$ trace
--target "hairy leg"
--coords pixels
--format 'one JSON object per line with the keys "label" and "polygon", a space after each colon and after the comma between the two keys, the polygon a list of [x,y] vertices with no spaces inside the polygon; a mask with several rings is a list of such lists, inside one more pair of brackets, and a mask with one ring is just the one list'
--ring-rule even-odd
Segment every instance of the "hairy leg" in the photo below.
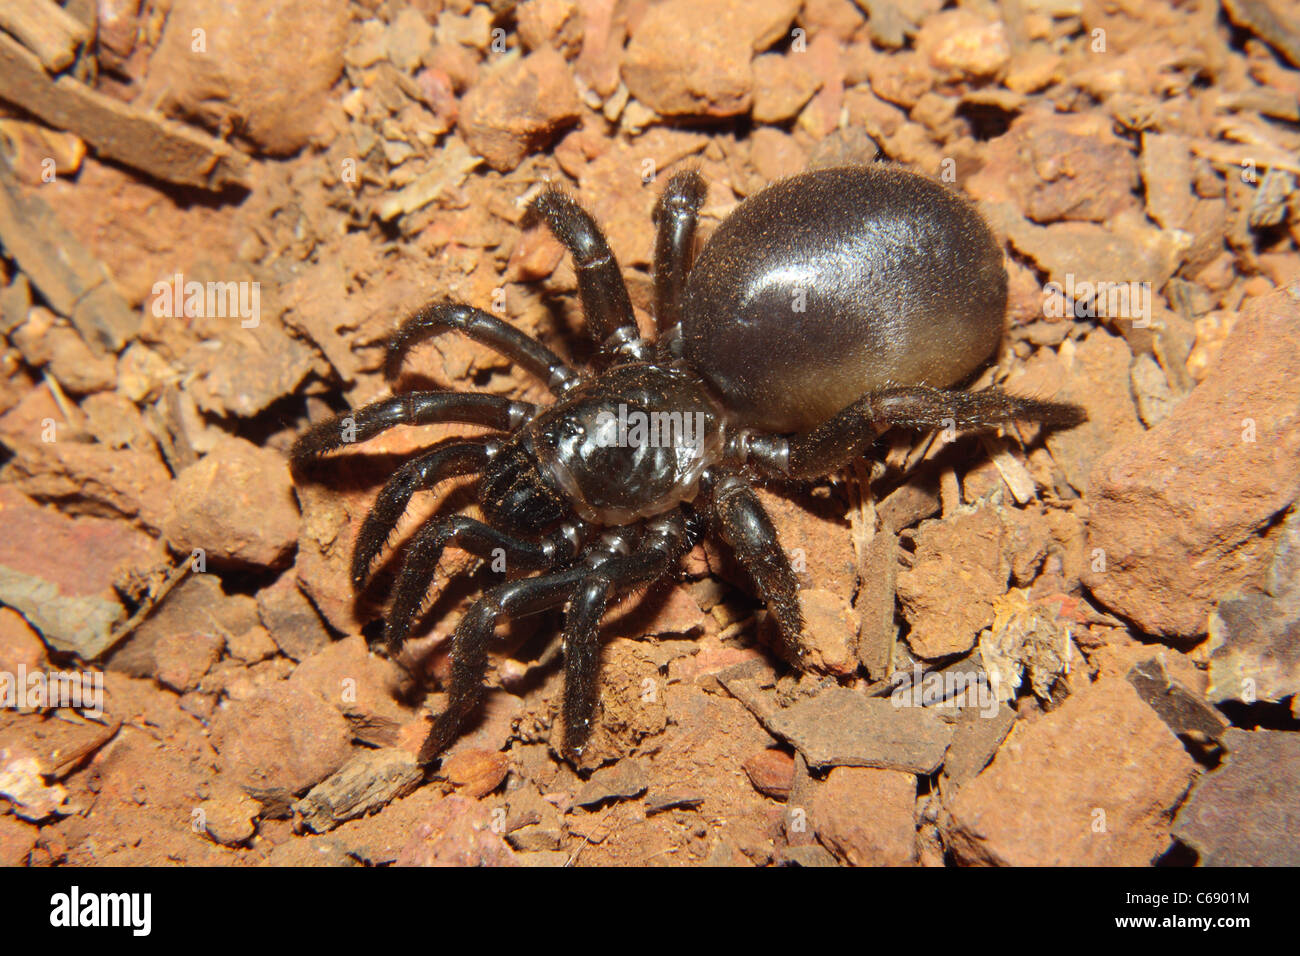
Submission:
{"label": "hairy leg", "polygon": [[628,548],[619,531],[605,536],[583,555],[584,563],[590,570],[589,575],[576,589],[570,603],[563,637],[565,661],[564,720],[564,749],[572,756],[579,756],[589,736],[598,694],[599,660],[598,625],[611,599],[616,595],[648,584],[670,571],[694,544],[697,537],[679,510],[648,522],[644,536]]}
{"label": "hairy leg", "polygon": [[352,582],[357,591],[361,591],[369,578],[372,566],[407,507],[414,492],[434,487],[442,481],[463,474],[480,471],[490,460],[496,449],[496,443],[486,439],[469,439],[447,442],[402,465],[384,486],[366,517],[355,543],[351,570]]}
{"label": "hairy leg", "polygon": [[395,379],[406,351],[416,343],[444,332],[454,330],[497,351],[547,385],[554,392],[561,392],[578,381],[580,376],[549,349],[535,339],[496,316],[464,304],[443,302],[428,305],[413,314],[401,325],[388,344],[385,368],[386,376],[391,380]]}
{"label": "hairy leg", "polygon": [[989,428],[1019,420],[1034,421],[1045,425],[1069,427],[1087,420],[1085,409],[1073,404],[1018,397],[994,388],[976,392],[916,387],[885,390],[865,395],[822,425],[806,433],[791,436],[763,435],[752,437],[748,444],[749,459],[772,473],[799,479],[815,477],[832,472],[860,454],[874,438],[877,426],[899,426],[918,429],[957,428]]}
{"label": "hairy leg", "polygon": [[570,601],[562,640],[565,670],[563,700],[564,748],[570,755],[579,756],[589,736],[597,702],[600,656],[599,625],[611,598],[612,581],[607,577],[597,574],[579,584]]}
{"label": "hairy leg", "polygon": [[447,546],[454,545],[478,557],[489,557],[500,548],[512,568],[528,570],[549,568],[572,557],[576,537],[567,527],[538,542],[502,531],[482,522],[460,515],[433,519],[418,532],[407,549],[387,619],[384,639],[394,654],[405,640],[425,598],[441,555]]}
{"label": "hairy leg", "polygon": [[561,190],[551,187],[533,200],[528,209],[527,224],[541,217],[573,258],[578,281],[579,294],[589,333],[604,353],[641,361],[649,356],[649,350],[639,334],[628,293],[616,259],[603,233],[590,215],[575,201]]}
{"label": "hairy leg", "polygon": [[423,425],[446,422],[475,424],[501,430],[513,430],[533,416],[537,406],[527,402],[514,401],[490,394],[434,391],[416,391],[380,400],[312,426],[295,441],[291,453],[293,462],[300,465],[312,458],[351,444],[363,442],[398,425]]}
{"label": "hairy leg", "polygon": [[460,725],[482,698],[488,648],[499,619],[503,617],[519,617],[562,605],[568,600],[574,589],[589,573],[583,566],[495,586],[475,602],[460,623],[453,637],[451,677],[448,690],[449,700],[446,709],[438,715],[420,753],[420,763],[430,762],[452,741]]}
{"label": "hairy leg", "polygon": [[706,195],[706,185],[696,170],[687,170],[672,177],[656,205],[654,215],[657,225],[654,270],[655,315],[661,343],[668,337],[680,334],[682,295],[690,267],[699,209]]}
{"label": "hairy leg", "polygon": [[804,655],[800,637],[803,626],[802,610],[798,595],[798,582],[785,552],[779,542],[775,528],[752,487],[737,475],[726,473],[715,475],[706,473],[705,487],[707,502],[723,540],[732,548],[740,564],[752,577],[761,597],[775,617],[785,656],[794,664],[799,665]]}

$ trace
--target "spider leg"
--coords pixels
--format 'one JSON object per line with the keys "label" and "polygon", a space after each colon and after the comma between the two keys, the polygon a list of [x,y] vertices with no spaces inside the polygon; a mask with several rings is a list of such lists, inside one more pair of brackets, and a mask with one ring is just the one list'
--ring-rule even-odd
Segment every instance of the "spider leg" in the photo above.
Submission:
{"label": "spider leg", "polygon": [[649,349],[641,338],[633,313],[632,304],[617,261],[603,233],[593,219],[577,202],[557,188],[549,188],[529,203],[526,224],[540,217],[572,256],[577,276],[580,299],[590,334],[604,353],[622,355],[634,361],[649,358]]}
{"label": "spider leg", "polygon": [[877,426],[895,425],[918,429],[953,428],[988,428],[1018,420],[1028,420],[1054,426],[1074,426],[1086,420],[1085,409],[1073,404],[1013,396],[995,388],[973,392],[919,387],[885,389],[862,397],[817,428],[794,436],[760,435],[749,439],[749,458],[770,472],[793,478],[809,478],[827,474],[856,457],[875,436]]}
{"label": "spider leg", "polygon": [[565,751],[574,756],[580,755],[591,729],[598,693],[599,659],[598,625],[614,594],[648,584],[668,572],[695,543],[696,537],[681,512],[677,511],[648,523],[645,536],[630,549],[620,532],[604,535],[599,543],[583,555],[590,572],[575,590],[571,598],[563,638],[565,669],[563,708]]}
{"label": "spider leg", "polygon": [[496,452],[496,443],[486,439],[467,439],[447,442],[402,465],[381,490],[371,511],[367,514],[354,546],[351,573],[353,585],[358,592],[364,588],[375,560],[399,521],[415,491],[428,489],[449,478],[481,470]]}
{"label": "spider leg", "polygon": [[527,402],[514,401],[490,394],[434,391],[417,391],[383,399],[316,424],[303,433],[294,443],[290,457],[295,464],[302,464],[312,458],[346,445],[365,441],[397,425],[423,425],[446,422],[475,424],[501,430],[514,430],[536,412],[536,406]]}
{"label": "spider leg", "polygon": [[571,598],[562,638],[565,671],[563,696],[564,748],[570,754],[579,755],[589,735],[598,697],[598,686],[600,655],[599,625],[611,598],[612,580],[605,575],[593,575],[579,585]]}
{"label": "spider leg", "polygon": [[800,636],[803,627],[802,607],[798,596],[798,582],[770,518],[750,485],[736,474],[706,472],[702,487],[722,537],[733,550],[740,564],[752,577],[761,597],[775,617],[785,656],[797,666],[805,655]]}
{"label": "spider leg", "polygon": [[584,566],[498,585],[491,589],[474,603],[459,624],[453,638],[451,675],[447,708],[435,718],[429,735],[422,747],[419,759],[421,763],[429,763],[452,741],[459,726],[483,696],[483,680],[487,667],[487,651],[498,621],[502,616],[519,617],[562,605],[573,592],[574,587],[590,573]]}
{"label": "spider leg", "polygon": [[699,173],[693,169],[677,173],[671,178],[655,207],[654,216],[657,223],[656,243],[654,257],[654,282],[655,314],[661,344],[680,336],[681,302],[687,275],[690,268],[699,209],[706,195],[706,186]]}
{"label": "spider leg", "polygon": [[407,550],[387,619],[384,638],[394,654],[405,640],[423,602],[443,551],[451,544],[480,557],[489,557],[499,549],[516,568],[530,570],[547,568],[572,557],[579,534],[568,524],[553,535],[538,542],[501,531],[483,522],[461,515],[433,519],[417,533]]}
{"label": "spider leg", "polygon": [[429,304],[412,315],[401,325],[388,344],[385,365],[385,375],[391,380],[395,379],[406,351],[416,343],[446,331],[455,330],[499,352],[543,382],[554,392],[561,392],[577,382],[580,376],[549,349],[535,339],[496,316],[467,305],[449,302]]}

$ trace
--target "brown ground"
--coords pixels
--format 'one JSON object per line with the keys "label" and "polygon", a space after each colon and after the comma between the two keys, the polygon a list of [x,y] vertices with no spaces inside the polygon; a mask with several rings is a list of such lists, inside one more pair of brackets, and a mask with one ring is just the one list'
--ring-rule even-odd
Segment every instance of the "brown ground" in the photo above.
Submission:
{"label": "brown ground", "polygon": [[[1292,507],[1300,494],[1300,34],[1284,0],[1007,0],[1001,3],[801,0],[494,0],[260,0],[71,0],[38,38],[0,22],[0,50],[15,67],[0,87],[0,327],[1,692],[24,672],[103,670],[102,713],[30,698],[0,709],[0,862],[8,864],[979,864],[1298,862],[1300,523]],[[769,181],[817,165],[869,161],[878,153],[947,181],[977,203],[1006,245],[1011,292],[1006,350],[978,384],[1083,403],[1089,423],[1050,434],[1028,424],[991,436],[889,434],[851,474],[763,494],[803,580],[813,672],[797,675],[768,651],[769,622],[742,573],[712,545],[696,549],[679,574],[607,620],[599,726],[580,765],[558,758],[558,614],[502,628],[483,711],[426,779],[413,762],[448,668],[447,638],[493,571],[458,551],[445,557],[428,615],[397,662],[371,647],[398,557],[359,600],[346,579],[353,537],[382,481],[409,452],[465,428],[397,429],[295,478],[286,451],[306,425],[389,393],[379,371],[382,342],[405,314],[435,295],[493,308],[579,364],[589,356],[572,267],[548,233],[520,227],[524,205],[547,180],[566,185],[603,224],[648,330],[653,202],[671,173],[694,165],[709,182],[702,233]],[[488,350],[447,335],[410,356],[406,381],[544,400],[545,391]],[[175,277],[258,286],[257,315],[169,307]],[[999,678],[1010,705],[953,686],[931,697],[891,692],[913,669]],[[393,546],[438,508],[474,509],[463,481],[417,499]],[[1124,282],[1122,301],[1095,284]]]}

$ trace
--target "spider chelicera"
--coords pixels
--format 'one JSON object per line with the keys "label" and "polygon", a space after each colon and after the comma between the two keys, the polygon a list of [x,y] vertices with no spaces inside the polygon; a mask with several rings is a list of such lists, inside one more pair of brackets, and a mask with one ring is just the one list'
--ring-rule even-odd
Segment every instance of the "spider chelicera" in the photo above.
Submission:
{"label": "spider chelicera", "polygon": [[992,358],[1002,337],[1008,285],[1000,247],[974,208],[937,182],[899,167],[881,164],[816,170],[781,180],[742,202],[716,229],[692,266],[694,234],[706,187],[695,170],[673,175],[655,207],[654,300],[657,340],[643,339],[617,262],[594,219],[563,192],[550,187],[530,203],[527,222],[542,219],[573,257],[587,329],[598,346],[597,372],[580,374],[544,345],[490,313],[452,301],[428,305],[402,323],[388,346],[386,372],[394,379],[409,346],[451,329],[501,353],[546,383],[556,400],[545,407],[488,394],[426,390],[396,395],[313,426],[298,439],[291,454],[296,464],[398,425],[464,422],[499,430],[501,436],[446,441],[403,464],[381,490],[355,541],[352,582],[360,591],[414,493],[455,475],[479,473],[477,499],[486,520],[437,515],[416,532],[406,552],[386,622],[385,638],[395,653],[407,638],[445,548],[452,545],[482,557],[504,553],[512,569],[541,572],[493,586],[473,603],[454,632],[448,705],[436,718],[420,755],[428,763],[446,747],[482,696],[490,643],[497,621],[564,606],[564,750],[578,756],[589,736],[598,695],[599,623],[612,599],[666,575],[705,532],[716,531],[745,568],[775,618],[783,655],[798,667],[804,656],[797,579],[752,485],[757,480],[801,480],[829,474],[859,455],[884,426],[986,428],[1021,418],[1064,427],[1084,420],[1083,409],[1069,404],[1011,396],[999,390],[954,390]]}

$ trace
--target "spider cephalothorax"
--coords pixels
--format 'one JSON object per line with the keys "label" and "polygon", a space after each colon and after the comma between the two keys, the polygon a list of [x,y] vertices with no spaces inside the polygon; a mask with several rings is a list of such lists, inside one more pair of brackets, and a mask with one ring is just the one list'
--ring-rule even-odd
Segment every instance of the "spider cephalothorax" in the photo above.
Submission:
{"label": "spider cephalothorax", "polygon": [[412,538],[396,586],[384,633],[391,649],[400,648],[420,610],[442,552],[450,544],[480,556],[504,552],[511,567],[541,573],[494,586],[471,606],[453,636],[449,704],[436,719],[420,758],[429,762],[448,744],[481,695],[489,642],[499,619],[565,606],[564,746],[578,754],[588,736],[597,698],[598,625],[611,599],[665,575],[710,527],[731,547],[775,616],[784,655],[798,666],[802,623],[796,578],[751,484],[758,479],[806,479],[830,473],[862,452],[881,426],[983,428],[1023,418],[1064,426],[1082,421],[1082,409],[1068,404],[953,389],[993,356],[1001,339],[1007,287],[1000,248],[974,209],[936,182],[893,166],[821,169],[782,180],[741,203],[709,239],[692,269],[693,237],[705,186],[695,171],[674,175],[658,202],[654,286],[658,339],[653,345],[641,338],[617,262],[593,219],[565,194],[550,188],[530,204],[530,216],[543,219],[574,257],[581,302],[601,369],[582,376],[539,342],[486,312],[454,302],[429,305],[402,324],[388,347],[390,376],[412,343],[452,329],[495,349],[547,383],[557,399],[545,408],[488,394],[426,391],[394,396],[313,426],[293,447],[296,464],[399,424],[473,423],[506,433],[504,437],[448,440],[402,466],[382,489],[357,538],[351,568],[359,590],[414,493],[455,475],[476,472],[484,522],[458,515],[433,518]]}

